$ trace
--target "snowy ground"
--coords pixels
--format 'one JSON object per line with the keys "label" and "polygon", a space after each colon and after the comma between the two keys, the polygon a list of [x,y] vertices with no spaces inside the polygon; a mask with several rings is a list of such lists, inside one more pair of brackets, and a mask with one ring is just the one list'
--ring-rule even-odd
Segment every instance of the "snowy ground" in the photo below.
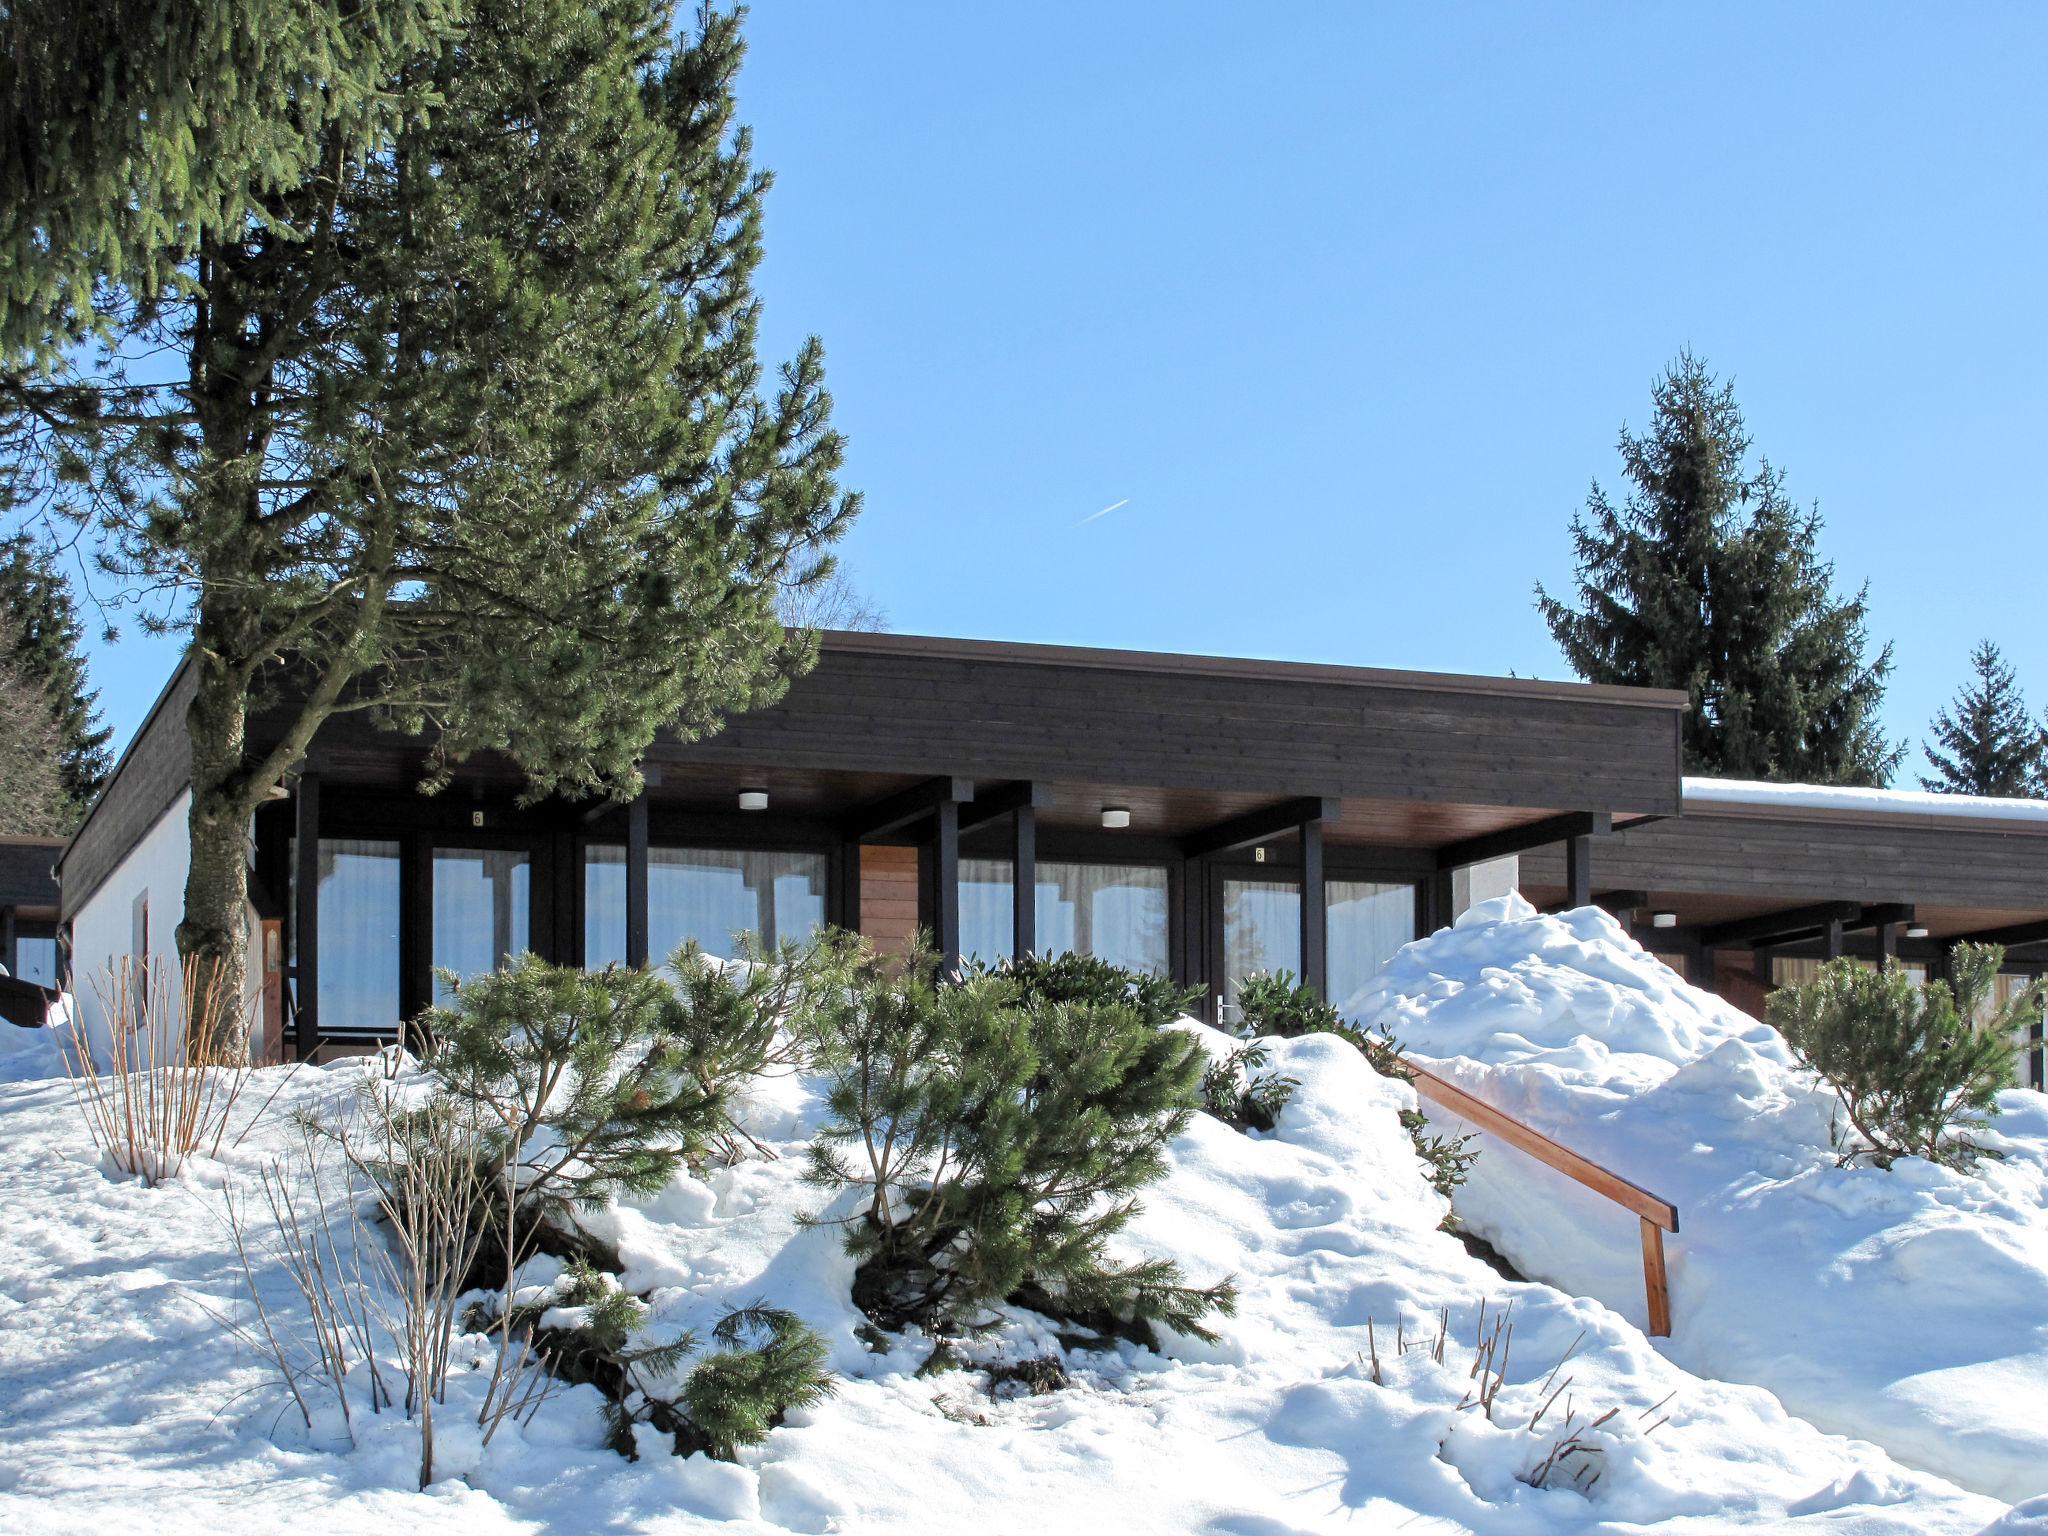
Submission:
{"label": "snowy ground", "polygon": [[[1970,1176],[1911,1159],[1890,1169],[1837,1169],[1828,1144],[1832,1097],[1797,1071],[1776,1032],[1677,978],[1595,908],[1542,918],[1513,896],[1472,910],[1457,926],[1402,950],[1360,1010],[1470,1090],[1679,1205],[1683,1231],[1669,1243],[1675,1329],[1665,1354],[1695,1373],[1768,1386],[1790,1410],[1828,1429],[1878,1442],[1900,1460],[2009,1501],[2048,1492],[2048,1096],[2008,1092],[1989,1143],[2007,1154]],[[1509,1149],[1486,1149],[1458,1204],[1461,1218],[1527,1273],[1607,1301],[1640,1323],[1644,1309],[1636,1220]]]}
{"label": "snowy ground", "polygon": [[[551,1399],[529,1430],[479,1453],[450,1430],[443,1483],[410,1492],[414,1445],[389,1418],[348,1442],[335,1423],[309,1438],[257,1357],[225,1340],[210,1313],[246,1316],[221,1203],[288,1141],[284,1108],[337,1102],[357,1067],[301,1070],[238,1149],[154,1190],[103,1172],[51,1063],[13,1036],[0,1046],[0,1213],[0,1532],[428,1532],[765,1530],[1295,1533],[1813,1530],[1833,1533],[1978,1532],[2005,1504],[1902,1467],[1876,1447],[1830,1436],[1787,1414],[1766,1391],[1700,1379],[1669,1362],[1618,1312],[1538,1285],[1506,1283],[1436,1228],[1442,1214],[1394,1118],[1407,1093],[1329,1037],[1281,1044],[1274,1064],[1303,1083],[1273,1136],[1248,1138],[1205,1116],[1174,1146],[1172,1174],[1150,1193],[1133,1241],[1178,1256],[1194,1281],[1235,1275],[1242,1305],[1218,1344],[1068,1357],[1077,1384],[1050,1395],[996,1402],[978,1371],[919,1378],[920,1341],[870,1354],[847,1299],[848,1265],[831,1230],[796,1224],[818,1197],[798,1184],[796,1153],[819,1107],[802,1081],[768,1084],[750,1126],[783,1156],[676,1183],[602,1218],[666,1329],[759,1298],[797,1310],[830,1341],[842,1387],[733,1466],[651,1452],[632,1464],[603,1449],[592,1388]],[[1517,1480],[1552,1443],[1559,1411],[1528,1431],[1544,1378],[1583,1334],[1561,1377],[1581,1418],[1616,1409],[1594,1492],[1538,1491]],[[1508,1380],[1492,1418],[1461,1410],[1481,1304],[1514,1306]],[[1019,1316],[989,1347],[1020,1357],[1050,1346],[1042,1324]],[[1392,1336],[1428,1337],[1447,1308],[1452,1342],[1441,1367],[1421,1351],[1395,1357]],[[1384,1386],[1370,1379],[1368,1319],[1383,1357]],[[1681,1279],[1680,1312],[1699,1302]]]}

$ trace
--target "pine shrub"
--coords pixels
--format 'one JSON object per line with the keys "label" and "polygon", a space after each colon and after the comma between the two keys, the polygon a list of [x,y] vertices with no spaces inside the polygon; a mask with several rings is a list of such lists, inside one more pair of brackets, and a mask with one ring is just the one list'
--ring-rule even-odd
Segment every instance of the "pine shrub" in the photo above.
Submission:
{"label": "pine shrub", "polygon": [[478,1256],[482,1273],[497,1274],[506,1248],[518,1259],[541,1247],[568,1257],[590,1255],[594,1248],[574,1222],[574,1211],[597,1208],[621,1193],[649,1195],[665,1187],[679,1169],[701,1158],[727,1123],[723,1087],[706,1088],[670,1029],[675,998],[659,975],[618,966],[590,973],[524,956],[504,969],[461,982],[448,1004],[423,1016],[431,1044],[425,1067],[438,1095],[474,1111],[491,1130],[479,1164],[479,1179],[509,1178],[510,1186],[479,1205],[495,1224]]}
{"label": "pine shrub", "polygon": [[1998,1112],[1996,1094],[2014,1082],[2015,1032],[2040,1016],[2042,984],[2031,985],[2000,1009],[1987,1006],[2004,954],[1997,946],[1961,944],[1952,953],[1949,978],[1917,983],[1894,961],[1877,971],[1848,960],[1830,961],[1808,984],[1780,989],[1769,998],[1766,1015],[1802,1063],[1835,1090],[1846,1126],[1835,1135],[1842,1166],[1865,1160],[1887,1168],[1900,1158],[1914,1156],[1965,1169],[1983,1153],[1971,1135]]}
{"label": "pine shrub", "polygon": [[864,1204],[849,1224],[848,1247],[861,1260],[854,1300],[883,1327],[973,1328],[989,1320],[989,1308],[1008,1299],[1097,1328],[1149,1339],[1153,1323],[1207,1338],[1206,1318],[1235,1305],[1230,1286],[1189,1287],[1171,1260],[1118,1261],[1107,1247],[1137,1211],[1137,1193],[1166,1171],[1165,1149],[1201,1104],[1202,1051],[1194,1037],[1168,1026],[1184,1006],[1181,990],[1095,962],[1039,961],[942,982],[935,956],[921,948],[893,973],[867,961],[858,983],[827,1008],[838,1061],[827,1096],[831,1119],[811,1148],[810,1178],[821,1187],[862,1191]]}
{"label": "pine shrub", "polygon": [[791,1409],[812,1406],[836,1391],[834,1379],[824,1367],[829,1354],[824,1340],[792,1312],[757,1305],[731,1313],[714,1328],[713,1337],[720,1348],[692,1368],[680,1402],[701,1449],[716,1459],[733,1460],[740,1448],[761,1442]]}

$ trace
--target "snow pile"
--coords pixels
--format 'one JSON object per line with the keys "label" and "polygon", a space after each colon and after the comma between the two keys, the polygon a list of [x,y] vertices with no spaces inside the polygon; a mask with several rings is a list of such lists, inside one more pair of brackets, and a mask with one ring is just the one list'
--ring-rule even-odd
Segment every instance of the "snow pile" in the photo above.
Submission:
{"label": "snow pile", "polygon": [[[1455,927],[1406,947],[1382,974],[1362,1013],[1465,1088],[1678,1205],[1682,1231],[1668,1242],[1675,1323],[1668,1356],[1698,1374],[1768,1386],[1792,1412],[1828,1429],[1878,1442],[1901,1460],[2010,1501],[2048,1491],[2048,1096],[2012,1090],[1986,1143],[2006,1153],[1971,1176],[1912,1159],[1887,1170],[1837,1168],[1829,1145],[1833,1097],[1800,1072],[1775,1031],[1677,978],[1596,908],[1540,917],[1516,896],[1474,907]],[[1640,1323],[1645,1307],[1636,1218],[1510,1149],[1487,1146],[1457,1204],[1461,1219],[1527,1274],[1603,1299]]]}
{"label": "snow pile", "polygon": [[[10,1226],[0,1263],[0,1530],[109,1531],[525,1532],[738,1531],[1352,1533],[1397,1529],[1488,1532],[1825,1530],[1831,1533],[1976,1532],[2003,1507],[1790,1417],[1767,1392],[1689,1376],[1600,1303],[1500,1278],[1449,1236],[1395,1112],[1413,1099],[1340,1041],[1324,1036],[1275,1045],[1273,1068],[1301,1082],[1272,1135],[1247,1137],[1206,1116],[1192,1123],[1129,1237],[1132,1249],[1175,1255],[1194,1282],[1235,1275],[1241,1306],[1214,1343],[1064,1352],[1073,1385],[1041,1396],[992,1394],[980,1369],[921,1375],[930,1341],[903,1337],[876,1351],[848,1299],[852,1268],[833,1229],[799,1222],[821,1199],[799,1181],[801,1147],[822,1114],[814,1084],[795,1078],[762,1084],[748,1126],[775,1154],[673,1184],[594,1218],[626,1260],[625,1285],[649,1294],[659,1337],[759,1299],[797,1311],[829,1341],[840,1390],[731,1464],[673,1457],[653,1443],[631,1464],[604,1449],[596,1389],[570,1387],[484,1450],[462,1424],[476,1384],[459,1373],[440,1421],[447,1478],[422,1494],[410,1490],[417,1443],[391,1419],[359,1429],[356,1449],[332,1421],[307,1435],[257,1355],[232,1345],[216,1319],[249,1320],[222,1202],[292,1142],[289,1111],[339,1105],[362,1065],[298,1070],[239,1146],[154,1190],[106,1175],[60,1081],[0,1085],[0,1202]],[[1469,1403],[1482,1308],[1512,1307],[1513,1332],[1491,1417]],[[1061,1350],[1046,1320],[1019,1312],[969,1349],[982,1364]],[[1560,1453],[1549,1489],[1525,1482],[1567,1429],[1612,1411],[1591,1456]],[[1569,1385],[1533,1430],[1537,1408],[1567,1379]],[[266,1272],[265,1287],[283,1305],[285,1278]]]}

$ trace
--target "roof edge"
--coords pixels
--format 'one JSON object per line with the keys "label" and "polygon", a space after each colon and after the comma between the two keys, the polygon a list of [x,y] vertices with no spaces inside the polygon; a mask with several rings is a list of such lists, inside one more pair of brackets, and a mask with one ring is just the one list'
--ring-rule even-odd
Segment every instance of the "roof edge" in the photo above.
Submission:
{"label": "roof edge", "polygon": [[56,860],[56,867],[60,872],[73,848],[106,802],[113,787],[129,764],[136,749],[166,705],[193,661],[189,651],[182,656],[128,741],[79,824],[63,842]]}
{"label": "roof edge", "polygon": [[1683,691],[1469,674],[1427,672],[1321,663],[902,634],[869,631],[819,630],[821,650],[843,653],[915,656],[1008,663],[1077,666],[1113,671],[1169,673],[1391,688],[1411,691],[1554,699],[1565,702],[1601,702],[1627,707],[1679,711],[1689,703]]}

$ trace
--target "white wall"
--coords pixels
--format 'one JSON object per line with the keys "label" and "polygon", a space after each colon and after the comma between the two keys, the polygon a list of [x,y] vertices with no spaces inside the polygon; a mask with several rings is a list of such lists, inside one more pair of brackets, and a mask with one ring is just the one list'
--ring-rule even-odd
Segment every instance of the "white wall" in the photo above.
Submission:
{"label": "white wall", "polygon": [[79,1013],[96,1051],[104,1049],[107,1035],[106,1015],[100,992],[106,986],[109,967],[133,954],[134,907],[138,897],[146,894],[149,902],[149,945],[152,957],[161,959],[169,976],[176,976],[176,929],[182,917],[182,903],[190,856],[188,822],[191,796],[188,790],[172,804],[72,918],[71,973]]}
{"label": "white wall", "polygon": [[1509,894],[1518,888],[1519,862],[1516,856],[1509,856],[1455,870],[1452,877],[1452,914],[1453,920],[1474,905]]}

